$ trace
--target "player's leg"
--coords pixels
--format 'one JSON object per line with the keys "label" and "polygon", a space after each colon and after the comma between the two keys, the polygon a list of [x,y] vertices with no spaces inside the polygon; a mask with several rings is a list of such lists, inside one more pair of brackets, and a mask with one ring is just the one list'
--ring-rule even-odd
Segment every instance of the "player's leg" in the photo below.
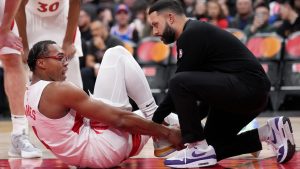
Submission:
{"label": "player's leg", "polygon": [[68,70],[66,74],[66,80],[71,82],[75,84],[77,86],[81,88],[83,88],[82,79],[80,69],[79,61],[79,57],[75,56],[74,57],[74,58],[70,60],[69,64],[68,65]]}
{"label": "player's leg", "polygon": [[5,91],[7,95],[10,109],[11,113],[12,123],[13,128],[11,137],[12,145],[8,155],[13,156],[20,156],[26,158],[41,157],[42,153],[39,149],[35,148],[29,141],[28,134],[28,123],[26,118],[24,114],[25,110],[24,109],[24,103],[25,83],[26,79],[25,72],[21,57],[17,52],[11,49],[3,47],[5,48],[0,49],[0,57],[3,65],[4,71],[4,81]]}
{"label": "player's leg", "polygon": [[126,108],[130,108],[128,96],[134,100],[138,106],[140,110],[144,113],[147,119],[151,119],[153,114],[157,107],[157,106],[153,97],[148,83],[143,72],[140,67],[134,59],[132,55],[124,48],[119,46],[112,48],[108,49],[105,53],[100,67],[95,86],[94,93],[94,97],[105,99],[110,101],[116,105],[120,107]]}
{"label": "player's leg", "polygon": [[[125,48],[120,46],[109,49],[105,53],[99,70],[96,82],[94,91],[94,95],[98,98],[105,99],[108,103],[112,102],[111,104],[118,107],[126,108],[130,107],[128,96],[134,100],[137,104],[144,117],[148,119],[152,119],[153,114],[157,107],[157,106],[150,90],[150,88],[143,71],[133,57]],[[165,156],[175,151],[171,144],[164,140],[159,139],[154,141],[155,152],[153,153],[157,156]],[[173,114],[165,119],[169,124],[178,124],[178,120],[174,114]],[[142,136],[140,146],[140,150],[149,138]],[[139,151],[135,153],[131,154],[132,155],[138,153]]]}
{"label": "player's leg", "polygon": [[80,28],[77,28],[75,37],[74,41],[74,45],[76,50],[76,52],[73,59],[69,62],[68,66],[68,70],[66,74],[67,77],[66,80],[71,82],[78,86],[78,87],[83,88],[82,78],[81,75],[80,68],[79,57],[83,56],[81,40],[81,35],[79,29]]}

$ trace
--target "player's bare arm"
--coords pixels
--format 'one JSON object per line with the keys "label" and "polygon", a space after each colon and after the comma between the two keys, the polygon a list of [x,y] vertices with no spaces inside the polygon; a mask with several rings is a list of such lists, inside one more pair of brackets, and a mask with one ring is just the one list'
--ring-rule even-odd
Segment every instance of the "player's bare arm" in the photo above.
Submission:
{"label": "player's bare arm", "polygon": [[[169,140],[173,143],[177,145],[181,145],[181,138],[179,130],[174,128],[171,129],[167,127],[160,125],[148,120],[144,119],[133,113],[113,107],[102,102],[94,99],[90,97],[83,91],[79,88],[68,82],[53,82],[46,87],[42,95],[39,105],[39,110],[46,116],[53,119],[62,117],[66,115],[70,108],[75,110],[83,116],[93,120],[100,121],[108,125],[118,129],[127,131],[131,133],[137,133],[145,135],[150,135],[152,136],[165,138]],[[53,112],[60,112],[57,114],[53,114]]]}
{"label": "player's bare arm", "polygon": [[79,0],[69,0],[69,10],[70,8],[68,15],[68,22],[66,31],[62,47],[65,53],[66,57],[71,57],[75,54],[76,50],[73,44],[74,35],[75,35],[78,23],[78,21],[80,10],[80,5],[81,1]]}
{"label": "player's bare arm", "polygon": [[29,49],[28,40],[26,30],[27,21],[26,18],[25,7],[28,2],[28,0],[21,0],[21,3],[18,11],[15,18],[18,26],[18,30],[20,35],[21,38],[22,36],[22,42],[24,50],[23,59],[24,62],[28,61],[27,60]]}
{"label": "player's bare arm", "polygon": [[17,0],[13,1],[6,1],[5,10],[2,23],[0,26],[0,48],[2,48],[4,46],[8,47],[21,51],[23,50],[21,39],[15,35],[11,32],[11,25],[13,22],[14,17],[19,7],[21,1],[20,0]]}

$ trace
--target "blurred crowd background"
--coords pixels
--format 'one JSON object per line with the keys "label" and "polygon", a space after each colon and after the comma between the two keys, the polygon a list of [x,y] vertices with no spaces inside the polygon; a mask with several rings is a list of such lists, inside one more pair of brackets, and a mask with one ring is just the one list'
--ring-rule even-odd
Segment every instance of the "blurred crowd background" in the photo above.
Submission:
{"label": "blurred crowd background", "polygon": [[[232,33],[244,43],[255,55],[261,62],[265,70],[268,74],[272,82],[272,91],[270,97],[270,103],[266,110],[300,110],[300,68],[298,58],[300,58],[300,36],[298,31],[300,31],[300,0],[277,1],[257,0],[181,0],[187,16],[193,19],[209,23],[226,30]],[[104,52],[109,48],[118,45],[125,46],[133,55],[144,70],[153,93],[158,103],[164,95],[167,88],[167,82],[174,72],[176,61],[176,48],[175,44],[167,46],[161,43],[159,39],[152,37],[151,27],[147,20],[147,8],[156,0],[83,0],[80,12],[78,23],[81,33],[82,43],[84,56],[80,58],[81,73],[85,91],[93,93],[94,85]],[[3,71],[0,67],[0,116],[5,116],[5,112],[9,111],[3,87]]]}

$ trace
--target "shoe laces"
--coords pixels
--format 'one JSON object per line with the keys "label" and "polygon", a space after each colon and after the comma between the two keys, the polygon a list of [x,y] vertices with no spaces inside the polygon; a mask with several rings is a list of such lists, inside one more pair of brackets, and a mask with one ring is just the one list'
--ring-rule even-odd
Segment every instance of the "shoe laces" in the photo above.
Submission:
{"label": "shoe laces", "polygon": [[187,161],[186,163],[187,158],[187,152],[188,150],[193,148],[196,149],[197,149],[196,145],[198,144],[196,143],[186,143],[185,145],[186,147],[183,152],[184,152],[184,161],[186,165]]}

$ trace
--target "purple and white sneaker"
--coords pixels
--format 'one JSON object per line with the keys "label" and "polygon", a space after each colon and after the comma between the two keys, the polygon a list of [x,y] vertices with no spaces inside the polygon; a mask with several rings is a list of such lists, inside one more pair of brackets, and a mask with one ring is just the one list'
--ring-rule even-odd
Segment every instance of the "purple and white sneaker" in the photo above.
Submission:
{"label": "purple and white sneaker", "polygon": [[182,150],[178,152],[176,156],[166,159],[164,162],[165,165],[172,168],[192,168],[201,167],[212,166],[217,164],[217,161],[215,151],[213,147],[211,146],[209,146],[205,149],[200,149],[199,147],[191,145],[188,145],[187,148]]}
{"label": "purple and white sneaker", "polygon": [[285,117],[281,116],[283,117],[276,117],[268,120],[267,123],[270,127],[271,131],[271,134],[267,141],[273,148],[277,155],[277,162],[280,163],[284,163],[289,161],[293,156],[295,152],[295,142],[294,140],[292,127],[289,118]]}

